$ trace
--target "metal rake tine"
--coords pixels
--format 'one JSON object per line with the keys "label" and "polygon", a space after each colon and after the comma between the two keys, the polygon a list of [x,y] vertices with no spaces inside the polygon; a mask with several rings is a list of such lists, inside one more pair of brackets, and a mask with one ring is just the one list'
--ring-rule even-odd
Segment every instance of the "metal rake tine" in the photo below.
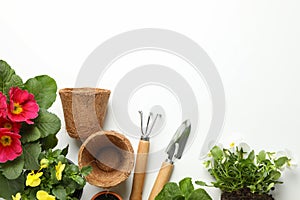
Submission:
{"label": "metal rake tine", "polygon": [[143,126],[143,112],[142,111],[138,111],[140,115],[141,123],[141,128],[140,126],[141,130],[142,135],[144,135]]}
{"label": "metal rake tine", "polygon": [[152,112],[150,112],[148,117],[146,129],[145,134],[148,135],[148,130],[151,117],[153,115]]}
{"label": "metal rake tine", "polygon": [[156,114],[156,116],[151,126],[149,133],[150,135],[152,132],[152,130],[156,122],[157,118],[163,116],[160,114]]}

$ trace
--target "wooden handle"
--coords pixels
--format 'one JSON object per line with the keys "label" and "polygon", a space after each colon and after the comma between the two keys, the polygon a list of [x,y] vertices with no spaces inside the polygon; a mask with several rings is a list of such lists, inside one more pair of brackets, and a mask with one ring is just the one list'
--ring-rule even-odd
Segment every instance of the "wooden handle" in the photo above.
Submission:
{"label": "wooden handle", "polygon": [[153,187],[148,200],[154,200],[155,198],[162,189],[164,185],[168,182],[172,173],[174,165],[170,163],[166,162],[163,162],[163,163],[160,170]]}
{"label": "wooden handle", "polygon": [[147,164],[149,148],[150,144],[149,141],[140,140],[138,147],[136,162],[134,175],[133,179],[132,192],[131,190],[130,200],[142,200],[142,195],[144,183],[145,176]]}

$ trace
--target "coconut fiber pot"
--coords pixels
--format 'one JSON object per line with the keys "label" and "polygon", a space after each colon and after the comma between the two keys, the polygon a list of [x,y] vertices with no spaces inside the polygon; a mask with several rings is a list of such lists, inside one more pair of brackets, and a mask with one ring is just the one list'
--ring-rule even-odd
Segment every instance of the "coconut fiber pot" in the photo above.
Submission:
{"label": "coconut fiber pot", "polygon": [[110,94],[110,90],[108,90],[97,88],[66,88],[59,91],[62,104],[65,119],[66,129],[70,137],[84,140],[92,134],[101,130],[102,130],[106,114],[107,106]]}
{"label": "coconut fiber pot", "polygon": [[80,169],[84,166],[92,166],[93,170],[86,178],[89,183],[96,186],[104,188],[110,188],[115,186],[126,180],[129,176],[133,168],[134,164],[134,152],[131,144],[129,140],[123,135],[114,131],[102,131],[96,133],[92,135],[84,142],[79,151],[78,160]]}

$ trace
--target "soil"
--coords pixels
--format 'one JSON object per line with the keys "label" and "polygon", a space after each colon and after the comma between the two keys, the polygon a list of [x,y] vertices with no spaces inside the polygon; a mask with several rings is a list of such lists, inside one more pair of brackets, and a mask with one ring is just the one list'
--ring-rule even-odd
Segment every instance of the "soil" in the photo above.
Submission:
{"label": "soil", "polygon": [[264,194],[252,193],[249,188],[245,188],[245,189],[238,190],[233,192],[223,192],[221,196],[221,200],[274,200],[274,198],[269,194]]}
{"label": "soil", "polygon": [[95,200],[118,200],[120,199],[115,196],[111,194],[103,194],[95,198]]}

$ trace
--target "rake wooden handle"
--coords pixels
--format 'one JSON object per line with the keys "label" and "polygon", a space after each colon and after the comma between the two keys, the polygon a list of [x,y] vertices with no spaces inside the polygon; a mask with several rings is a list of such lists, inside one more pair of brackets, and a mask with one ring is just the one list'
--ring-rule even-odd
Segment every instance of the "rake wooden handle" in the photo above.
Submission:
{"label": "rake wooden handle", "polygon": [[134,175],[133,179],[132,192],[131,190],[130,200],[142,200],[142,195],[144,183],[145,176],[147,164],[149,148],[150,144],[149,141],[141,140],[140,141],[138,147],[136,162]]}
{"label": "rake wooden handle", "polygon": [[158,174],[151,192],[149,197],[148,200],[154,200],[155,198],[162,189],[164,185],[168,182],[172,173],[174,165],[168,162],[163,162],[159,172],[159,174]]}

